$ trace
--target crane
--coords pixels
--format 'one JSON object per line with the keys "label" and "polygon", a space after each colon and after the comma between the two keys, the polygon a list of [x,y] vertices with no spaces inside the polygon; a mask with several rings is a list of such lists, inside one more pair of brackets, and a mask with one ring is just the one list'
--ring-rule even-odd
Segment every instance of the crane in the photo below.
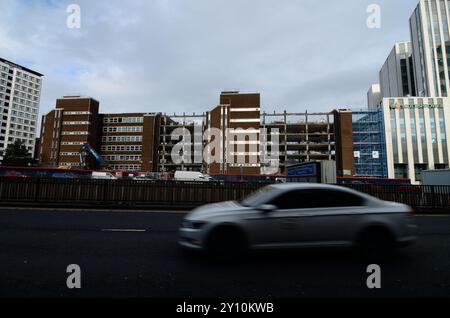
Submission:
{"label": "crane", "polygon": [[86,167],[87,166],[86,159],[87,154],[91,154],[95,159],[98,163],[100,168],[103,168],[105,165],[104,159],[95,151],[89,143],[84,143],[79,152],[80,154],[80,162],[82,167]]}

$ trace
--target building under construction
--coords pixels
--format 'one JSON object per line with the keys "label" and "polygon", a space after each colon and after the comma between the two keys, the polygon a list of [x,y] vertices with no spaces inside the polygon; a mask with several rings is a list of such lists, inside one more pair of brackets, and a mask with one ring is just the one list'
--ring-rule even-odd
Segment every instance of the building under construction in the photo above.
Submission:
{"label": "building under construction", "polygon": [[[202,171],[213,174],[283,174],[287,166],[310,161],[336,160],[338,175],[353,175],[355,171],[353,154],[352,115],[346,111],[336,111],[323,113],[303,112],[296,113],[282,112],[260,112],[260,93],[243,93],[233,91],[221,93],[219,104],[211,110],[200,114],[164,114],[159,112],[139,113],[105,114],[99,113],[99,103],[92,98],[76,96],[65,97],[57,100],[56,108],[43,117],[39,157],[41,165],[53,167],[98,168],[97,158],[87,158],[86,167],[82,167],[79,154],[83,145],[88,144],[101,156],[105,166],[113,170],[127,170],[151,172],[172,172],[178,170]],[[214,161],[206,160],[203,155],[203,149],[215,139],[218,148],[211,152],[218,160]],[[213,129],[224,131],[223,135],[213,137],[207,134]],[[227,133],[230,129],[234,133],[231,137]]]}

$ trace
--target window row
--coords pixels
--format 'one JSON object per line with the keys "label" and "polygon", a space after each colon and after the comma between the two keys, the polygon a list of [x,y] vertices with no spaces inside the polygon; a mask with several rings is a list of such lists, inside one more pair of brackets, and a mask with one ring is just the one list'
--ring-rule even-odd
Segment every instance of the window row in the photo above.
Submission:
{"label": "window row", "polygon": [[27,133],[19,131],[10,130],[9,133],[11,136],[15,136],[29,138],[34,138],[35,136],[35,135],[31,133]]}
{"label": "window row", "polygon": [[142,136],[105,136],[101,138],[103,142],[142,142],[143,138]]}
{"label": "window row", "polygon": [[11,114],[15,116],[22,117],[20,118],[25,118],[35,120],[37,119],[37,116],[35,115],[31,115],[27,113],[15,111],[11,111],[13,112]]}
{"label": "window row", "polygon": [[34,121],[32,121],[25,119],[13,117],[11,117],[11,122],[16,123],[28,125],[35,126],[36,124],[36,122]]}
{"label": "window row", "polygon": [[90,132],[86,131],[65,131],[61,134],[63,135],[70,136],[77,136],[86,135],[90,135]]}
{"label": "window row", "polygon": [[105,118],[104,119],[103,123],[143,123],[144,119],[143,117],[109,117]]}
{"label": "window row", "polygon": [[21,97],[19,98],[31,100],[36,102],[40,99],[39,98],[38,96],[33,96],[33,95],[22,92],[15,90],[14,92],[14,96]]}
{"label": "window row", "polygon": [[140,171],[142,167],[141,165],[113,165],[112,164],[111,169],[115,170],[132,171]]}
{"label": "window row", "polygon": [[103,151],[131,151],[129,152],[137,151],[142,151],[142,146],[138,145],[129,145],[125,146],[102,146],[101,149]]}
{"label": "window row", "polygon": [[39,95],[39,91],[35,89],[29,88],[25,86],[17,84],[15,84],[15,88],[18,92],[19,91],[30,94]]}
{"label": "window row", "polygon": [[142,156],[140,155],[107,155],[109,156],[104,156],[104,159],[108,161],[140,161],[142,160]]}
{"label": "window row", "polygon": [[67,121],[63,122],[63,125],[90,125],[92,124],[88,121]]}
{"label": "window row", "polygon": [[127,132],[143,132],[143,127],[141,126],[124,126],[122,127],[115,126],[111,127],[105,127],[103,128],[103,132],[116,132],[120,133]]}
{"label": "window row", "polygon": [[92,113],[88,111],[66,111],[65,110],[64,115],[92,115]]}

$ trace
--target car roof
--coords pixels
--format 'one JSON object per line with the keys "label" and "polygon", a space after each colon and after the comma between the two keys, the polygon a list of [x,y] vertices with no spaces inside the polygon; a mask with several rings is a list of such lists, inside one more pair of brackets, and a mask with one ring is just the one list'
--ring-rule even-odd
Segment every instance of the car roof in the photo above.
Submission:
{"label": "car roof", "polygon": [[381,203],[382,201],[374,197],[359,191],[349,188],[342,186],[326,184],[306,183],[287,183],[283,184],[275,184],[270,186],[281,191],[298,190],[308,190],[312,189],[325,190],[335,190],[354,194],[364,198],[369,201]]}
{"label": "car roof", "polygon": [[277,188],[283,190],[292,190],[296,189],[300,190],[305,189],[327,189],[329,190],[342,189],[344,188],[339,186],[326,184],[306,183],[285,183],[283,184],[279,184],[271,185],[275,188]]}

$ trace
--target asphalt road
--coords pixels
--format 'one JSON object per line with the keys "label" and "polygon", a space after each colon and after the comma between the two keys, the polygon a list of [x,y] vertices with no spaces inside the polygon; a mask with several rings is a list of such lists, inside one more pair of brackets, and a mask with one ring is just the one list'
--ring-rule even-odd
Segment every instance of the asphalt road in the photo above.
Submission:
{"label": "asphalt road", "polygon": [[[115,212],[44,211],[0,209],[0,297],[176,297],[180,298],[201,297],[380,297],[450,297],[450,217],[437,216],[417,217],[421,235],[418,243],[402,251],[394,260],[382,265],[382,288],[378,290],[369,290],[366,285],[368,264],[349,251],[333,250],[294,251],[279,253],[259,253],[244,260],[226,264],[212,263],[203,258],[182,256],[177,247],[177,229],[183,214],[171,213]],[[66,269],[69,264],[78,264],[81,268],[82,289],[70,291],[66,285],[67,274]]]}

